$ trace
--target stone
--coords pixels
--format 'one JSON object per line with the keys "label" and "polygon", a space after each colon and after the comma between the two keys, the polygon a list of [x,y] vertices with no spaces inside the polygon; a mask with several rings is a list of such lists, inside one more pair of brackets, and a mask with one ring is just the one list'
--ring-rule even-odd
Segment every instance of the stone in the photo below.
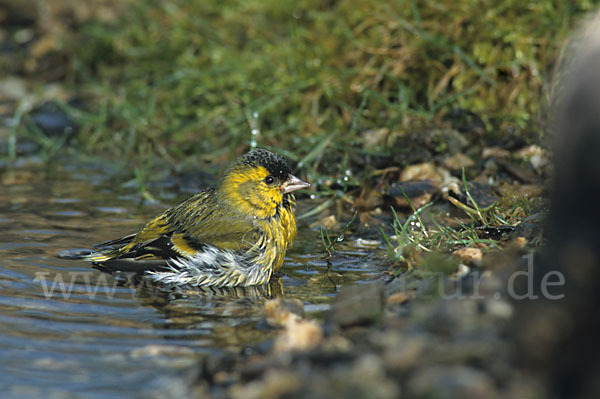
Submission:
{"label": "stone", "polygon": [[462,170],[460,169],[465,168],[475,165],[472,159],[460,152],[459,152],[449,157],[444,160],[444,165],[448,168],[454,170]]}
{"label": "stone", "polygon": [[[388,191],[388,195],[393,201],[396,206],[401,207],[410,207],[411,203],[416,210],[431,201],[433,195],[438,192],[438,184],[430,180],[420,180],[418,181],[410,181],[392,185]],[[410,199],[410,204],[404,195],[404,194]]]}
{"label": "stone", "polygon": [[511,154],[508,150],[499,147],[493,146],[495,147],[486,147],[482,150],[481,157],[483,159],[492,158],[501,159],[505,159],[510,158]]}
{"label": "stone", "polygon": [[30,116],[37,126],[45,135],[50,137],[55,136],[63,136],[67,137],[71,136],[76,132],[78,128],[70,115],[67,113],[55,103],[51,102],[45,102],[31,110]]}
{"label": "stone", "polygon": [[304,307],[301,300],[294,298],[276,298],[268,301],[265,305],[265,314],[267,323],[273,327],[285,327],[289,320],[297,318],[300,319],[304,317]]}
{"label": "stone", "polygon": [[416,164],[405,167],[402,172],[401,177],[401,181],[405,182],[409,181],[430,180],[438,186],[445,181],[449,173],[446,169],[437,166],[432,162],[428,162],[424,163]]}
{"label": "stone", "polygon": [[406,302],[415,296],[405,292],[398,292],[393,294],[386,298],[386,304],[395,304],[393,303],[401,304]]}
{"label": "stone", "polygon": [[408,397],[433,397],[443,399],[459,398],[464,399],[495,398],[496,396],[493,380],[481,371],[466,366],[446,367],[433,366],[419,370],[409,379],[407,384],[408,392]]}
{"label": "stone", "polygon": [[467,247],[465,248],[461,248],[453,252],[453,255],[459,259],[466,265],[477,265],[481,263],[483,256],[481,249],[472,247]]}
{"label": "stone", "polygon": [[242,385],[234,385],[229,391],[229,396],[235,399],[239,398],[248,399],[273,398],[282,397],[297,392],[301,387],[301,378],[293,372],[276,370],[271,369],[266,372],[264,379],[255,381]]}
{"label": "stone", "polygon": [[393,332],[388,332],[383,338],[385,347],[382,356],[387,369],[394,373],[403,373],[415,367],[423,356],[428,344],[427,339],[423,336],[413,336],[405,337]]}
{"label": "stone", "polygon": [[342,288],[341,292],[337,296],[332,306],[330,317],[333,324],[343,327],[368,324],[373,323],[381,315],[383,307],[383,284],[380,282],[373,282],[364,284],[356,284]]}
{"label": "stone", "polygon": [[293,351],[305,351],[313,349],[319,345],[323,340],[324,335],[322,327],[315,321],[290,318],[287,322],[285,331],[276,337],[274,345],[274,352],[279,353]]}

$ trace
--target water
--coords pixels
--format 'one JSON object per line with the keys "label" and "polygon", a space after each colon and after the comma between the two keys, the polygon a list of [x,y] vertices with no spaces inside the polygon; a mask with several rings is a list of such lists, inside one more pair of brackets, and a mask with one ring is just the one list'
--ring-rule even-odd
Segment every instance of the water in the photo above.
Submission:
{"label": "water", "polygon": [[[269,297],[286,296],[303,299],[308,317],[322,317],[341,285],[375,278],[381,271],[377,258],[349,245],[336,253],[329,271],[321,249],[319,234],[301,223],[295,249],[289,252],[282,269],[282,276],[265,289],[215,292],[159,290],[97,271],[84,262],[56,258],[56,253],[65,249],[86,248],[93,244],[134,232],[153,216],[186,196],[180,192],[175,196],[167,184],[153,190],[162,204],[140,206],[136,189],[116,182],[122,181],[109,168],[92,165],[56,166],[48,169],[34,164],[3,173],[0,190],[0,387],[3,397],[80,397],[103,398],[124,397],[186,397],[186,381],[191,381],[201,358],[225,351],[237,351],[272,337],[277,332],[261,327],[264,303]],[[314,205],[309,202],[299,203],[300,210]]]}

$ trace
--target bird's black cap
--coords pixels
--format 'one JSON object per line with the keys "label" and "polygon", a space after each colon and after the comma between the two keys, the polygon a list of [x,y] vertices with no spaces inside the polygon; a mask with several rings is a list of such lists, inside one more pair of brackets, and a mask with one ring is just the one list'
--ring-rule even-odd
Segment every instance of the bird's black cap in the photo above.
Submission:
{"label": "bird's black cap", "polygon": [[240,162],[243,164],[256,167],[257,166],[262,166],[272,175],[285,181],[291,173],[291,169],[286,160],[281,156],[264,149],[256,149],[247,153],[241,157]]}

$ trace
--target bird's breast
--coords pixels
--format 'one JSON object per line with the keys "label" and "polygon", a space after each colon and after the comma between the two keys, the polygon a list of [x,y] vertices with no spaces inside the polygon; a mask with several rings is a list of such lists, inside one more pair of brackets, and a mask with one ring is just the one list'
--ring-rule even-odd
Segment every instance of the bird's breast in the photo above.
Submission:
{"label": "bird's breast", "polygon": [[260,249],[257,261],[265,269],[269,268],[273,271],[278,271],[282,264],[288,247],[292,244],[296,234],[296,224],[294,215],[290,208],[286,207],[282,207],[280,212],[278,212],[276,216],[262,220],[258,223],[263,236],[259,239]]}

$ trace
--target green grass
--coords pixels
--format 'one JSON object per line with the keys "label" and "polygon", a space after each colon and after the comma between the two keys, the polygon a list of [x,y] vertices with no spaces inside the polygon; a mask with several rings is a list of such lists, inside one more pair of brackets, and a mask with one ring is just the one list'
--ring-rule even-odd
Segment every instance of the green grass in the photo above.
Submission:
{"label": "green grass", "polygon": [[[481,208],[469,191],[465,174],[463,169],[462,179],[466,195],[472,206],[465,205],[449,196],[452,204],[462,210],[471,219],[469,224],[456,219],[457,228],[439,223],[432,214],[428,217],[432,220],[427,224],[423,222],[422,214],[434,204],[429,202],[416,210],[411,201],[404,191],[400,188],[412,211],[403,222],[394,208],[391,209],[393,218],[392,227],[394,235],[388,235],[383,228],[380,228],[381,235],[388,248],[388,256],[392,261],[401,266],[400,270],[406,270],[410,271],[416,268],[430,268],[430,263],[447,265],[449,262],[438,262],[454,250],[465,247],[477,247],[484,249],[494,248],[498,249],[503,247],[507,240],[503,238],[494,239],[490,238],[481,238],[479,228],[501,229],[507,227],[511,228],[516,226],[528,216],[534,208],[526,197],[505,195],[501,204],[496,203],[486,208]],[[529,245],[540,245],[538,241]]]}
{"label": "green grass", "polygon": [[[465,212],[471,219],[469,223],[456,220],[456,227],[439,223],[432,214],[428,217],[432,220],[426,224],[421,221],[421,214],[433,204],[429,203],[414,211],[403,221],[392,208],[394,219],[392,225],[394,235],[389,235],[381,228],[381,234],[388,249],[388,257],[399,267],[393,270],[400,271],[427,268],[431,259],[440,259],[457,249],[465,247],[477,247],[485,251],[491,249],[502,249],[509,241],[505,238],[482,238],[480,228],[485,227],[493,229],[500,229],[504,227],[513,227],[521,223],[531,211],[527,206],[528,201],[521,197],[518,197],[500,207],[496,205],[482,212]],[[539,240],[528,244],[534,246],[540,245]],[[435,257],[428,260],[429,255]],[[514,212],[517,208],[520,212]]]}
{"label": "green grass", "polygon": [[[89,19],[61,38],[62,50],[69,58],[71,70],[64,81],[87,102],[87,110],[71,110],[83,128],[75,144],[84,151],[133,160],[146,152],[139,149],[148,142],[161,159],[180,160],[191,157],[216,157],[232,150],[239,151],[251,142],[253,123],[260,132],[255,138],[258,145],[275,148],[308,169],[316,170],[326,155],[350,148],[360,152],[363,144],[360,134],[370,129],[388,129],[391,135],[425,124],[437,124],[450,109],[461,108],[480,113],[491,132],[509,124],[519,131],[537,128],[538,116],[546,101],[553,62],[563,41],[577,18],[594,5],[589,1],[560,2],[544,1],[528,4],[517,1],[376,1],[242,1],[132,0],[112,19]],[[393,151],[381,142],[374,151]]]}

